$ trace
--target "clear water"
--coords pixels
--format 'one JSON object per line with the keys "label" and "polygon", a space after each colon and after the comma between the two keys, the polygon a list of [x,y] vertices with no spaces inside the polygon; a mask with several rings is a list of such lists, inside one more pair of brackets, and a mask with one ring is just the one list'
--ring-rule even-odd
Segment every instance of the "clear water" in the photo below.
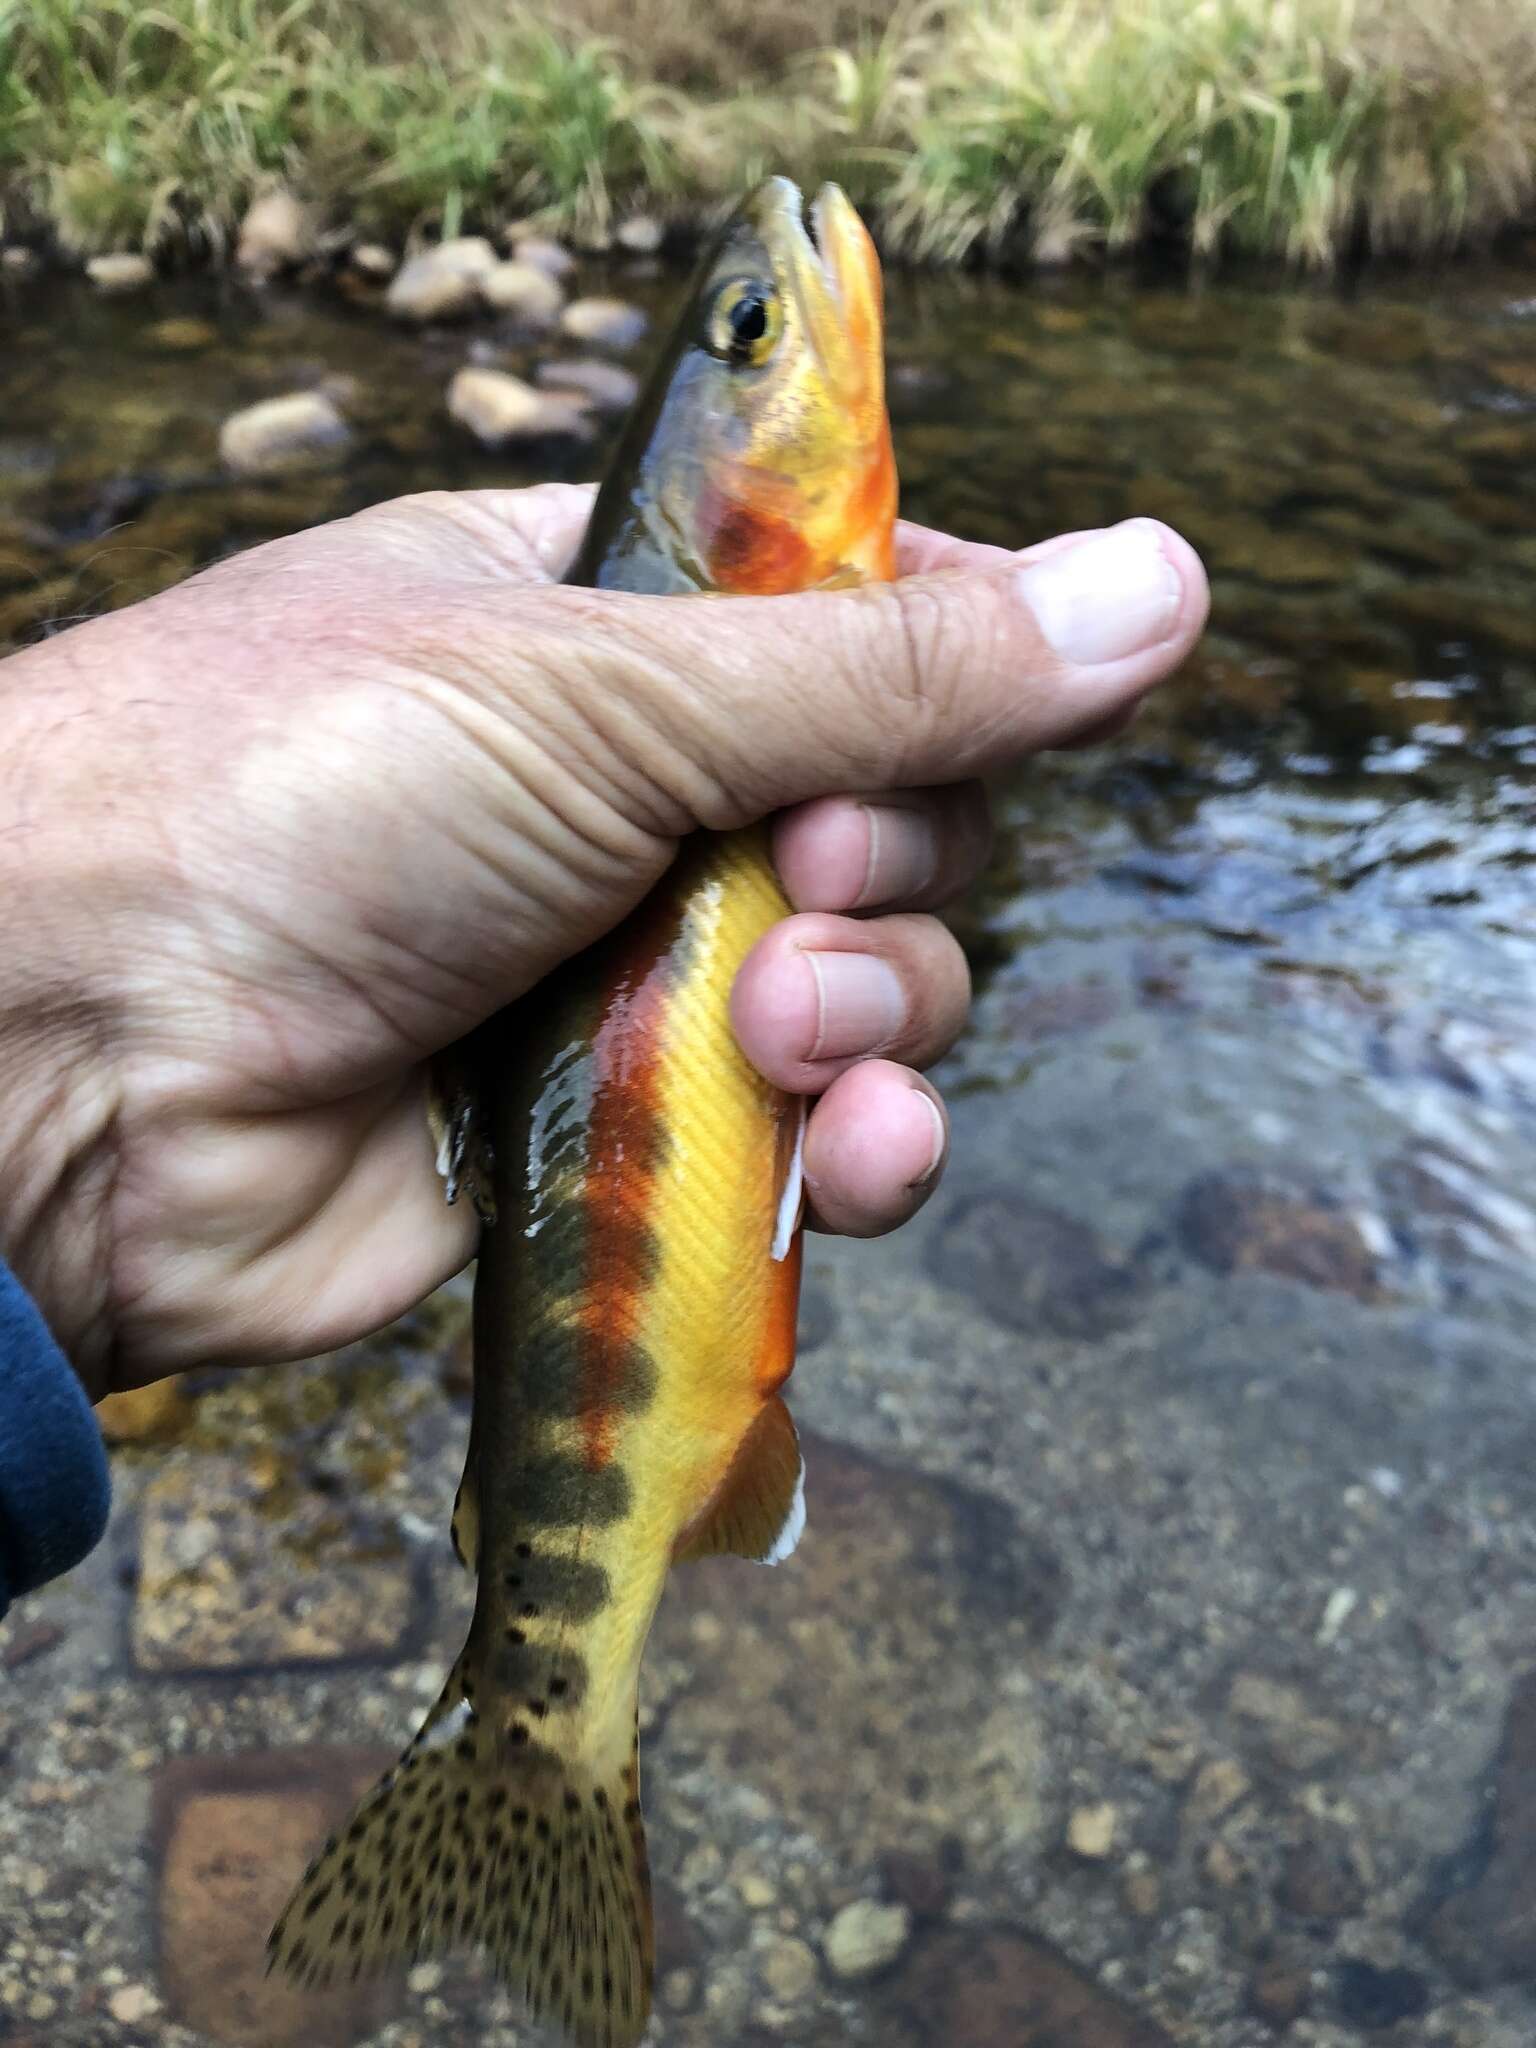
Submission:
{"label": "clear water", "polygon": [[[1115,747],[1042,759],[1001,790],[999,855],[983,893],[956,915],[978,973],[976,1025],[940,1075],[955,1109],[955,1171],[921,1222],[891,1244],[814,1246],[795,1408],[814,1435],[807,1544],[783,1573],[712,1564],[670,1593],[647,1676],[645,1765],[662,1910],[658,2041],[712,2048],[783,2041],[1097,2048],[1411,2042],[1509,2048],[1536,2040],[1536,1596],[1535,1212],[1536,811],[1536,267],[1375,280],[1350,293],[1240,284],[892,282],[892,401],[909,516],[1005,544],[1144,512],[1173,521],[1206,552],[1216,597],[1206,646]],[[505,2042],[532,2038],[475,1968],[450,1961],[401,1985],[302,2007],[259,1977],[265,1922],[352,1777],[401,1741],[462,1631],[470,1593],[443,1540],[465,1420],[462,1289],[377,1341],[309,1368],[191,1381],[161,1440],[122,1451],[113,1544],[0,1629],[0,2042]],[[446,379],[486,333],[397,334],[364,305],[187,285],[112,307],[51,285],[0,302],[0,631],[19,639],[158,587],[228,550],[405,489],[594,473],[603,450],[542,450],[532,464],[477,452],[442,413]],[[218,475],[217,423],[240,402],[339,376],[361,429],[359,453],[335,477],[254,487]],[[662,310],[676,280],[628,277],[617,287]]]}

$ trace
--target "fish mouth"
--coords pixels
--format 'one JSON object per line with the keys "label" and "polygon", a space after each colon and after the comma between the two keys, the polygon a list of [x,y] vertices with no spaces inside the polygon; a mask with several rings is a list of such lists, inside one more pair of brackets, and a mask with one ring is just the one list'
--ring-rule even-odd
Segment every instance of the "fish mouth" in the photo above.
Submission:
{"label": "fish mouth", "polygon": [[834,183],[823,185],[807,209],[799,188],[787,177],[775,177],[759,188],[755,224],[810,346],[830,378],[840,385],[856,380],[869,367],[862,361],[871,332],[869,308],[875,308],[874,333],[878,344],[878,265],[868,233],[847,195]]}

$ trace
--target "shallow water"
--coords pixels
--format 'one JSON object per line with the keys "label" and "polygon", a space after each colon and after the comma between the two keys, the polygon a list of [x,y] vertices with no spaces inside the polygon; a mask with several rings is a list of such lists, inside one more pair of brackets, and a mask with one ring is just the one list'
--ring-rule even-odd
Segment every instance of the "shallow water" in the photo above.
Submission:
{"label": "shallow water", "polygon": [[[943,1067],[956,1125],[955,1170],[921,1222],[890,1245],[813,1247],[795,1407],[814,1435],[807,1544],[784,1573],[712,1564],[670,1593],[646,1682],[647,1778],[662,1909],[659,2043],[1134,2048],[1405,2042],[1512,2048],[1536,2038],[1536,1412],[1532,1405],[1536,770],[1536,270],[1478,268],[1357,290],[894,281],[892,400],[909,515],[1004,544],[1143,512],[1177,523],[1211,563],[1216,603],[1206,647],[1114,748],[1049,757],[1009,784],[988,887],[959,917],[980,986],[974,1031]],[[303,2007],[259,1978],[265,1921],[349,1782],[402,1739],[460,1637],[469,1595],[441,1540],[465,1423],[462,1289],[340,1360],[244,1380],[195,1379],[154,1442],[122,1452],[112,1545],[0,1629],[0,1898],[0,2040],[59,2043],[507,2042],[531,2038],[472,1968],[430,1965],[402,1988]],[[0,309],[0,630],[20,638],[163,584],[234,547],[405,489],[594,473],[602,448],[483,455],[442,414],[443,385],[487,331],[402,336],[364,305],[189,285],[109,307],[62,287],[16,289]],[[248,399],[341,376],[361,445],[334,476],[238,486],[217,473],[217,423]],[[659,310],[674,282],[617,281]]]}

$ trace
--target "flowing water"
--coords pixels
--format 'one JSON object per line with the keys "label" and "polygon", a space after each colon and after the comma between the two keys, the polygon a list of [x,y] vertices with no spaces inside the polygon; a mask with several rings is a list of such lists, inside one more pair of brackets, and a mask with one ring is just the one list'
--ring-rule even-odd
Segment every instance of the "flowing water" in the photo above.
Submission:
{"label": "flowing water", "polygon": [[[954,1110],[955,1169],[923,1219],[889,1244],[813,1246],[794,1404],[811,1437],[810,1535],[786,1571],[711,1563],[669,1593],[648,1670],[643,1719],[662,1945],[656,2041],[691,2048],[877,2043],[903,2048],[1256,2048],[1263,2042],[1525,2048],[1536,2036],[1536,1209],[1536,925],[1528,873],[1536,854],[1536,267],[1373,281],[1352,294],[1236,283],[894,281],[890,349],[899,459],[910,516],[1004,544],[1147,512],[1176,523],[1207,555],[1216,597],[1206,646],[1115,746],[1042,759],[1001,790],[999,851],[984,891],[958,915],[980,991],[973,1030],[940,1073]],[[346,1790],[402,1740],[460,1638],[470,1597],[443,1535],[466,1419],[462,1285],[384,1337],[307,1368],[193,1379],[119,1464],[114,1537],[87,1566],[0,1626],[0,2042],[38,2044],[504,2043],[532,2039],[477,1968],[450,1959],[396,1984],[305,2003],[260,1978],[265,1923]],[[406,489],[594,473],[602,447],[483,454],[443,414],[443,386],[471,351],[525,365],[487,330],[406,335],[340,298],[173,286],[111,306],[59,285],[18,288],[0,306],[0,633],[21,639],[164,585],[228,550]],[[237,404],[331,379],[358,427],[352,458],[325,477],[252,485],[219,475],[217,424]],[[627,276],[617,286],[660,313],[676,280]]]}

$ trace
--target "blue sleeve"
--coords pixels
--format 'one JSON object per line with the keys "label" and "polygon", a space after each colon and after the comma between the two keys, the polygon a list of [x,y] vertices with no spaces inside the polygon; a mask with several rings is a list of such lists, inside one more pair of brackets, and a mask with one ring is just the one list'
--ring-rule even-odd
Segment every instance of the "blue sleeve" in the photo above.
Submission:
{"label": "blue sleeve", "polygon": [[103,1439],[85,1392],[33,1303],[4,1265],[0,1263],[0,1615],[11,1600],[69,1569],[91,1549],[104,1532],[110,1503],[110,1487]]}

